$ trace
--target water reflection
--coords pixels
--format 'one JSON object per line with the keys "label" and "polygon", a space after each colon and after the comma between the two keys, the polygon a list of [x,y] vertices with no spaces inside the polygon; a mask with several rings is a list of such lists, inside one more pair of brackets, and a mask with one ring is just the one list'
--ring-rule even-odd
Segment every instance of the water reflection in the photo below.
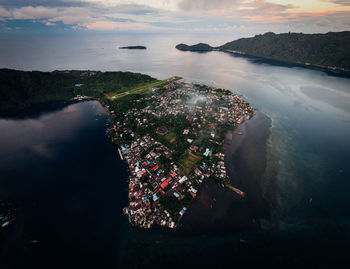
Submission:
{"label": "water reflection", "polygon": [[[36,69],[47,71],[59,69],[122,70],[146,73],[158,78],[165,78],[175,75],[183,76],[186,80],[210,84],[235,91],[241,94],[259,110],[267,114],[272,120],[271,135],[269,139],[267,154],[268,160],[277,159],[278,168],[276,193],[277,215],[280,219],[280,227],[296,231],[311,226],[322,238],[333,234],[344,235],[338,227],[348,227],[350,216],[350,200],[348,195],[350,172],[348,161],[350,157],[350,140],[349,79],[333,76],[316,70],[287,65],[282,66],[219,52],[213,52],[202,54],[178,51],[174,48],[176,44],[184,42],[189,43],[206,42],[218,45],[235,38],[224,36],[194,36],[190,37],[175,35],[101,35],[96,37],[83,36],[75,37],[33,37],[24,42],[18,39],[4,38],[0,41],[1,63],[3,67],[31,70]],[[0,166],[14,170],[21,161],[15,164],[14,160],[28,160],[31,155],[46,159],[54,158],[60,151],[63,143],[66,156],[70,156],[70,169],[77,178],[81,169],[86,177],[103,178],[86,163],[93,163],[97,160],[84,160],[79,168],[75,167],[74,161],[77,156],[74,151],[88,152],[87,145],[91,146],[96,154],[102,154],[99,148],[102,144],[88,144],[94,136],[89,128],[81,130],[81,126],[90,126],[91,121],[99,124],[100,119],[93,108],[80,105],[65,108],[62,113],[53,113],[25,120],[0,119]],[[86,182],[82,179],[71,196],[66,199],[65,206],[73,208],[71,212],[75,212],[80,208],[88,208],[77,193]],[[134,44],[136,43],[146,45],[148,49],[143,51],[118,50],[119,45]],[[111,174],[116,173],[100,163],[102,171],[107,170],[105,184],[116,184]],[[72,148],[77,141],[77,137],[85,137],[84,144],[80,144],[79,148]],[[112,194],[118,192],[116,187],[109,192],[108,199],[114,202]],[[13,192],[17,187],[13,185],[6,191]],[[101,209],[105,206],[104,200],[99,203]],[[68,183],[60,190],[65,192]],[[97,136],[104,141],[104,134]],[[100,106],[97,112],[104,114]],[[17,195],[23,197],[24,191]],[[100,127],[104,130],[104,121]],[[115,204],[109,208],[115,210]],[[309,203],[311,196],[314,202]],[[116,156],[111,153],[111,159]],[[70,177],[72,183],[74,177]]]}

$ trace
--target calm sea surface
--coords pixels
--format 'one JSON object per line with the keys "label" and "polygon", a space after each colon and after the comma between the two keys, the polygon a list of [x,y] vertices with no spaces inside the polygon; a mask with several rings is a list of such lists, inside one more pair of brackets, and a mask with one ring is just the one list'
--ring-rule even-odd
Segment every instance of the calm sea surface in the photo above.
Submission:
{"label": "calm sea surface", "polygon": [[[40,113],[29,117],[0,119],[0,200],[10,200],[18,209],[18,217],[0,241],[0,255],[2,263],[9,268],[26,266],[40,268],[64,266],[68,268],[75,266],[84,267],[100,266],[107,268],[124,264],[130,248],[140,254],[138,266],[149,266],[160,261],[178,266],[181,256],[185,264],[196,264],[202,255],[222,258],[221,254],[247,258],[252,253],[260,258],[255,263],[264,261],[272,265],[284,263],[284,259],[292,260],[292,265],[313,265],[308,256],[322,255],[326,265],[343,257],[342,251],[349,247],[350,221],[350,168],[348,164],[350,157],[350,78],[331,75],[326,72],[286,65],[282,66],[247,58],[237,57],[219,52],[201,53],[181,52],[174,48],[176,44],[204,42],[217,45],[233,40],[235,36],[117,35],[76,36],[0,37],[0,68],[49,71],[57,69],[124,70],[143,73],[162,79],[175,75],[183,76],[187,81],[193,81],[230,89],[241,94],[259,110],[267,115],[272,121],[271,131],[267,146],[267,162],[273,157],[278,166],[274,191],[275,204],[273,213],[274,229],[262,235],[242,234],[223,237],[203,234],[191,237],[162,231],[144,232],[131,228],[121,210],[127,203],[128,172],[125,164],[119,161],[115,148],[106,137],[109,116],[96,101],[73,104],[62,104],[41,109]],[[133,51],[117,49],[127,45],[146,45],[148,50]],[[250,248],[242,244],[235,236],[249,238],[255,244]],[[277,253],[280,258],[263,260],[266,255]],[[170,249],[158,256],[158,249]],[[316,250],[314,243],[324,247]],[[146,250],[144,246],[152,247],[154,251]],[[232,264],[221,260],[220,265]],[[322,259],[316,266],[322,265]]]}

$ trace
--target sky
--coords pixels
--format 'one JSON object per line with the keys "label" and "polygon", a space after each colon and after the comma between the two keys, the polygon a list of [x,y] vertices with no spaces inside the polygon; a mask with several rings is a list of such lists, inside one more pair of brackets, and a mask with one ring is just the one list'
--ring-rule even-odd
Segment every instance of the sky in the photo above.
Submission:
{"label": "sky", "polygon": [[339,31],[350,30],[350,0],[0,0],[0,33],[31,33],[35,32],[42,33],[75,32],[139,32],[146,33],[150,32],[169,33],[227,33],[231,32],[257,34],[272,31],[277,33],[286,32],[323,33],[331,31]]}

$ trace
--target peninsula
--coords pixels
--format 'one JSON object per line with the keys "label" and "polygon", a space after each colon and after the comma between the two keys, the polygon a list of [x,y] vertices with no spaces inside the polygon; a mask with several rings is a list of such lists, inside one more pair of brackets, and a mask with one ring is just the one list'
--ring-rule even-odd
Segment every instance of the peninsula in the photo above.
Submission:
{"label": "peninsula", "polygon": [[226,169],[224,163],[223,142],[226,132],[234,129],[244,121],[250,119],[254,114],[253,108],[239,96],[227,90],[213,88],[208,86],[179,82],[177,77],[164,80],[164,84],[154,88],[149,92],[130,92],[126,95],[109,95],[105,103],[112,115],[112,124],[111,133],[112,139],[118,146],[118,152],[121,159],[125,159],[130,170],[129,187],[129,205],[123,209],[129,217],[129,221],[136,226],[148,229],[154,225],[159,225],[171,228],[176,227],[192,201],[198,194],[201,184],[207,180],[212,179],[232,190],[232,194],[244,198],[244,192],[232,186],[226,174]]}
{"label": "peninsula", "polygon": [[147,75],[129,72],[106,72],[86,70],[69,70],[48,72],[32,71],[22,71],[7,69],[0,69],[0,81],[1,85],[0,90],[0,115],[11,114],[20,112],[32,106],[49,102],[62,101],[69,100],[78,95],[83,95],[95,98],[100,98],[110,92],[123,92],[136,87],[157,81],[157,80]]}
{"label": "peninsula", "polygon": [[189,46],[184,44],[180,44],[176,46],[177,49],[185,51],[221,51],[235,54],[251,56],[280,61],[291,63],[345,71],[350,72],[350,31],[342,32],[331,32],[324,34],[314,34],[292,33],[275,34],[271,32],[249,38],[242,38],[217,47],[213,47],[207,44],[200,43],[196,45]]}
{"label": "peninsula", "polygon": [[110,133],[111,139],[116,145],[116,154],[127,163],[130,171],[129,178],[128,205],[123,209],[133,225],[144,228],[149,228],[155,225],[175,228],[193,200],[198,194],[202,183],[211,179],[228,188],[239,198],[245,198],[245,193],[230,184],[224,163],[223,141],[226,133],[233,130],[240,124],[254,115],[254,109],[239,96],[228,90],[212,88],[208,86],[182,82],[180,77],[174,77],[164,80],[157,80],[149,76],[130,72],[68,71],[40,72],[28,72],[4,69],[0,72],[2,85],[1,93],[4,98],[0,101],[0,112],[12,111],[51,101],[77,101],[92,98],[97,100],[109,110],[111,116]]}
{"label": "peninsula", "polygon": [[123,49],[138,50],[143,50],[147,49],[146,46],[126,46],[122,47],[119,47],[119,49]]}

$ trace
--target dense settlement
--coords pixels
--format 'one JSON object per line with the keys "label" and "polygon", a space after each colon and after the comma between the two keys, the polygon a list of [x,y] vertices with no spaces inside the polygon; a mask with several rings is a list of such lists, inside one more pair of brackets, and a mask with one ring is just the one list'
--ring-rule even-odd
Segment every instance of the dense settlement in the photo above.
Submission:
{"label": "dense settlement", "polygon": [[177,81],[173,81],[157,90],[153,88],[151,94],[128,98],[127,109],[118,112],[112,111],[112,123],[111,134],[113,141],[119,145],[118,149],[121,159],[125,159],[130,170],[129,187],[129,205],[123,210],[129,217],[129,221],[136,226],[149,229],[152,225],[159,225],[171,228],[176,227],[193,199],[197,196],[201,183],[209,179],[213,179],[224,186],[230,187],[243,198],[244,192],[230,186],[224,163],[223,142],[225,133],[230,130],[234,130],[242,122],[251,118],[254,114],[253,108],[239,96],[227,90],[217,89],[204,85],[193,84]]}

